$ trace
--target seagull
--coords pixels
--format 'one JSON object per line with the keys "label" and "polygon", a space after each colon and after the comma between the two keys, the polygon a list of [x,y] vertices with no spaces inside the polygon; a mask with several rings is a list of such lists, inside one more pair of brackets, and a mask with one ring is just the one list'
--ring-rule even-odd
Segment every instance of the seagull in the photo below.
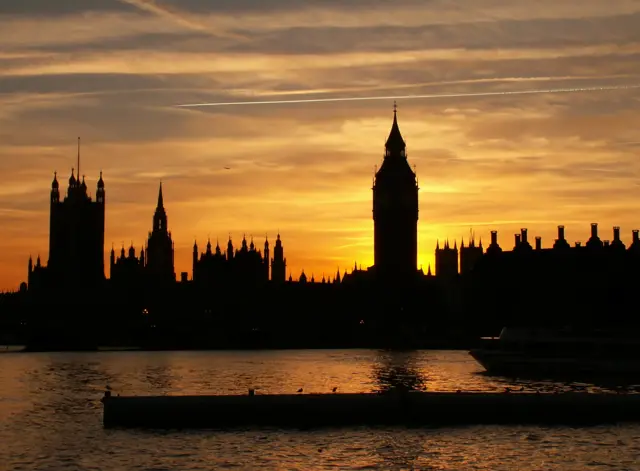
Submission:
{"label": "seagull", "polygon": [[232,168],[225,166],[224,169],[229,170]]}
{"label": "seagull", "polygon": [[303,388],[301,388],[297,390],[298,393],[302,393],[303,392]]}
{"label": "seagull", "polygon": [[337,387],[333,387],[332,389],[332,393],[333,391],[334,393],[337,391]]}

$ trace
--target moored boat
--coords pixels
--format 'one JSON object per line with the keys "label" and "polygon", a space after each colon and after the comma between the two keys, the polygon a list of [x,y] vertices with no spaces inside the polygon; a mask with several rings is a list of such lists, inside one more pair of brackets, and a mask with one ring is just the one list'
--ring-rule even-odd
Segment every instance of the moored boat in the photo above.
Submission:
{"label": "moored boat", "polygon": [[519,376],[587,377],[617,377],[629,380],[640,380],[640,335],[634,329],[601,329],[579,330],[567,328],[559,329],[525,328],[504,328],[498,338],[485,339],[483,347],[469,351],[470,355],[491,374]]}

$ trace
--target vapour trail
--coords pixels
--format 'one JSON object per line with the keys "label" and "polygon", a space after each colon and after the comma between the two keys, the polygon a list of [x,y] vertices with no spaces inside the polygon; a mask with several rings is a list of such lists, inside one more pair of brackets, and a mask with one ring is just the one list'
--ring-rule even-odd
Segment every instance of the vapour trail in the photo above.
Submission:
{"label": "vapour trail", "polygon": [[246,39],[245,37],[227,32],[213,31],[207,26],[190,19],[183,13],[177,10],[158,5],[154,0],[118,0],[122,3],[138,8],[139,10],[154,14],[157,16],[174,22],[189,29],[204,33],[214,37],[222,38],[241,39]]}
{"label": "vapour trail", "polygon": [[630,85],[608,86],[546,89],[539,89],[515,91],[482,92],[468,93],[428,94],[421,94],[398,96],[376,96],[354,97],[317,98],[303,99],[279,100],[255,101],[221,102],[184,104],[175,105],[178,107],[197,107],[220,106],[253,105],[286,104],[361,101],[401,99],[433,99],[467,97],[480,97],[536,94],[565,93],[590,92],[614,90],[623,90],[640,88],[640,84],[634,84]]}

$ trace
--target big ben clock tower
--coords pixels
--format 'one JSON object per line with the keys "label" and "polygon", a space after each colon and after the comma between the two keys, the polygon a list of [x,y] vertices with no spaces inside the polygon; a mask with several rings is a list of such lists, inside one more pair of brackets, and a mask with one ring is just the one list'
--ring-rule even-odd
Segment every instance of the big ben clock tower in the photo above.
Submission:
{"label": "big ben clock tower", "polygon": [[374,249],[374,263],[376,272],[381,278],[404,279],[416,276],[417,270],[418,185],[416,175],[407,161],[406,146],[398,127],[396,106],[394,103],[394,116],[391,130],[385,145],[385,153],[383,162],[375,177],[373,189]]}

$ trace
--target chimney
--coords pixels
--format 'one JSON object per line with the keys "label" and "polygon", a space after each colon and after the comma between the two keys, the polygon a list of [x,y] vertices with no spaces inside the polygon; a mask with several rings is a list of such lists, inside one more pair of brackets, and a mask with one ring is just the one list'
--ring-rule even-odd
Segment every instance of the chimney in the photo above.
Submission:
{"label": "chimney", "polygon": [[597,223],[592,223],[591,226],[591,237],[595,239],[598,238],[598,227]]}
{"label": "chimney", "polygon": [[613,229],[614,241],[620,241],[620,227],[618,226],[614,226]]}
{"label": "chimney", "polygon": [[541,250],[542,248],[541,237],[539,236],[538,235],[535,239],[535,249],[537,250]]}
{"label": "chimney", "polygon": [[527,230],[526,228],[522,228],[521,231],[521,240],[524,245],[525,245],[528,243],[527,236]]}
{"label": "chimney", "polygon": [[518,247],[520,245],[521,239],[521,235],[519,234],[515,234],[515,247]]}
{"label": "chimney", "polygon": [[491,230],[491,244],[492,246],[496,246],[497,244],[497,231],[493,230],[492,232]]}
{"label": "chimney", "polygon": [[603,240],[604,246],[604,247],[608,247],[610,246],[610,242],[609,240],[605,240],[604,242]]}
{"label": "chimney", "polygon": [[633,236],[632,237],[633,243],[640,243],[639,232],[639,230],[633,230],[632,232]]}
{"label": "chimney", "polygon": [[559,225],[558,228],[558,240],[565,240],[565,229],[563,225]]}

